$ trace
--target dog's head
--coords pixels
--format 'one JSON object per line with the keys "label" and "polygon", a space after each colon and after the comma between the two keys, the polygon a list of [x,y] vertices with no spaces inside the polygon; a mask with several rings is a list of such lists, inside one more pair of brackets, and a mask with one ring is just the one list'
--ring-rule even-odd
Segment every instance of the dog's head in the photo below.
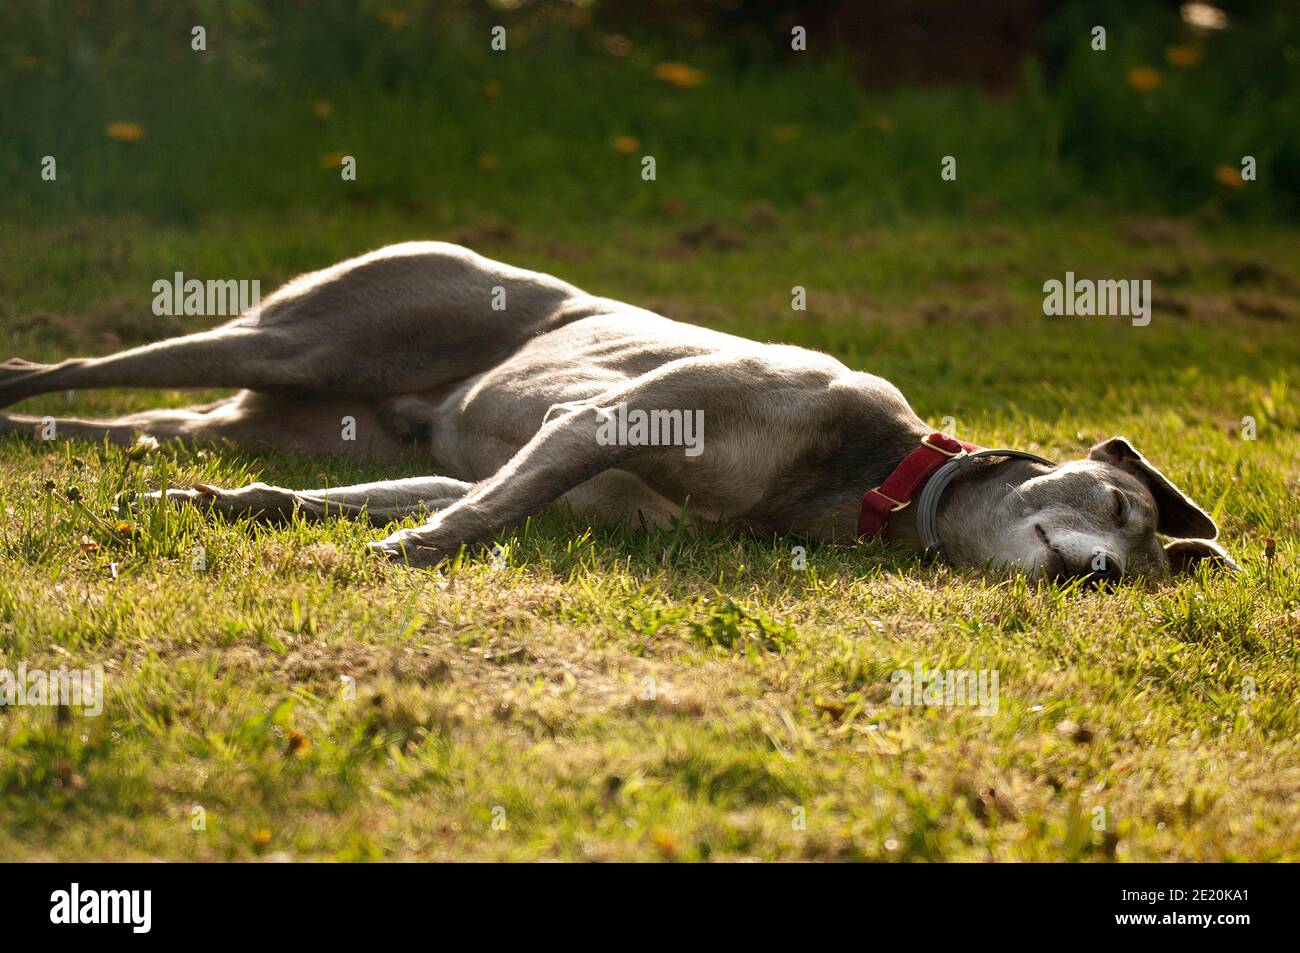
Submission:
{"label": "dog's head", "polygon": [[[1112,581],[1128,575],[1160,576],[1191,571],[1204,559],[1233,572],[1240,568],[1214,541],[1218,531],[1214,521],[1120,436],[1093,446],[1087,459],[1068,462],[1019,482],[991,479],[989,489],[998,491],[993,508],[991,532],[983,535],[988,551],[972,561],[1022,569],[1033,578],[1085,577]],[[1163,545],[1158,535],[1172,538]],[[973,541],[968,534],[964,542],[968,547]]]}

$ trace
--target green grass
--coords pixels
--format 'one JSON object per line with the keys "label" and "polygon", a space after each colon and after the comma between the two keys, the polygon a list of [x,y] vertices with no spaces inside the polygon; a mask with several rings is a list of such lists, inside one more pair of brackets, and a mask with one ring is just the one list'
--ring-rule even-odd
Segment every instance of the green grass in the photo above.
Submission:
{"label": "green grass", "polygon": [[[29,707],[0,710],[0,859],[480,858],[1266,860],[1300,857],[1298,484],[1300,456],[1295,405],[1299,247],[1295,230],[1158,220],[964,218],[870,228],[834,209],[791,204],[582,224],[523,213],[511,231],[380,207],[203,216],[189,224],[87,215],[73,226],[33,220],[0,233],[0,349],[34,360],[104,350],[190,326],[151,326],[149,284],[172,271],[278,280],[391,240],[463,237],[484,251],[690,321],[823,349],[896,382],[928,421],[954,417],[960,437],[1069,457],[1122,432],[1215,515],[1246,574],[1093,592],[929,565],[878,545],[808,548],[806,569],[792,569],[794,541],[590,527],[551,511],[503,537],[505,565],[473,552],[440,571],[413,572],[369,559],[363,544],[379,532],[348,521],[274,528],[216,521],[162,506],[114,527],[118,491],[195,483],[339,484],[421,471],[242,450],[163,448],[140,460],[95,444],[0,438],[0,657],[5,665],[105,667],[108,698],[99,718]],[[1041,283],[1065,273],[1154,277],[1158,301],[1152,325],[1041,315]],[[922,665],[999,671],[998,713],[891,705],[890,672]],[[35,398],[21,411],[89,416],[190,401],[191,395],[104,391]],[[790,311],[792,285],[809,288],[809,311]],[[1240,439],[1245,415],[1257,418],[1258,440]],[[206,830],[191,829],[195,805],[206,811]],[[682,232],[709,223],[704,245]],[[196,546],[205,550],[207,570],[191,568]]]}
{"label": "green grass", "polygon": [[[1018,94],[1000,100],[962,89],[865,90],[834,56],[780,58],[756,19],[748,54],[684,32],[613,39],[574,5],[391,2],[201,5],[211,44],[203,57],[187,48],[194,10],[142,0],[102,8],[40,0],[0,11],[0,359],[99,353],[204,326],[200,320],[151,317],[152,282],[173,275],[279,281],[391,241],[445,238],[687,321],[824,350],[896,382],[927,421],[954,420],[959,437],[1067,458],[1123,433],[1214,515],[1245,574],[1088,591],[930,565],[878,545],[807,548],[805,569],[794,569],[796,540],[591,527],[551,511],[503,536],[504,565],[476,551],[437,571],[412,572],[370,559],[364,545],[383,531],[345,521],[267,528],[160,506],[118,522],[117,493],[193,483],[330,486],[423,472],[418,460],[398,468],[236,449],[164,447],[140,459],[96,444],[0,437],[0,667],[104,666],[107,698],[101,717],[36,707],[0,708],[0,859],[476,858],[1264,860],[1299,858],[1300,416],[1300,235],[1294,226],[1300,149],[1295,13],[1281,8],[1193,37],[1174,14],[1106,3],[1110,50],[1086,46],[1097,5],[1067,4],[1043,28],[1049,68],[1027,61]],[[1153,323],[1042,316],[1042,282],[1065,274],[1153,279]],[[914,666],[998,671],[998,713],[892,705],[890,674]],[[19,413],[96,416],[207,399],[186,394],[103,391],[33,398]],[[701,71],[703,84],[679,89],[655,77],[656,64],[677,59]],[[488,24],[510,24],[510,53],[486,49]],[[1160,69],[1158,88],[1134,89],[1131,68]],[[1231,179],[1244,154],[1258,159],[1257,181]],[[1194,66],[1166,62],[1173,44],[1195,46]],[[137,123],[138,141],[110,140],[111,122]],[[339,179],[338,153],[357,157],[357,181]],[[942,156],[957,157],[958,181],[939,180]],[[808,311],[791,311],[792,286],[808,289]],[[656,156],[657,180],[640,179],[644,154]],[[38,175],[45,155],[57,158],[56,181]]]}

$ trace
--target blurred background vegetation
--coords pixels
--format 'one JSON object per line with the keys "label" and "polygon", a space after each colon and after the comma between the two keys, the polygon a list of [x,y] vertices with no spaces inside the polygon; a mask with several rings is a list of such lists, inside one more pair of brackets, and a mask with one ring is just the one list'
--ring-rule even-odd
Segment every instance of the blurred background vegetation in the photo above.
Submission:
{"label": "blurred background vegetation", "polygon": [[[1291,2],[1192,4],[1122,0],[827,0],[567,0],[114,0],[12,0],[0,6],[0,214],[11,220],[129,213],[181,225],[216,210],[382,207],[445,224],[488,216],[518,225],[680,217],[682,210],[724,219],[758,207],[816,209],[846,225],[885,223],[905,215],[1031,216],[1064,212],[1199,214],[1209,221],[1294,220],[1300,212],[1300,5]],[[958,182],[941,188],[938,165],[945,154],[958,159]],[[642,155],[656,156],[659,187],[647,188],[640,175]],[[41,160],[57,158],[58,188],[40,179]],[[340,181],[340,156],[356,156],[357,181]],[[1243,155],[1257,158],[1258,181],[1240,181]],[[488,46],[494,25],[508,29],[505,53]],[[790,50],[794,26],[807,28],[807,52]],[[1106,26],[1106,51],[1091,48],[1094,25]],[[206,52],[190,48],[195,25],[206,28]]]}

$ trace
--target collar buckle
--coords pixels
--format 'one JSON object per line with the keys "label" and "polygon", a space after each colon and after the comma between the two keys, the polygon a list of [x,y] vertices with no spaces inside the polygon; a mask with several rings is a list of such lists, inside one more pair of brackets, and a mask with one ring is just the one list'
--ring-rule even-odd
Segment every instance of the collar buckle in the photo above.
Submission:
{"label": "collar buckle", "polygon": [[894,505],[889,510],[891,513],[900,511],[911,505],[912,500],[899,501],[882,492],[881,487],[879,486],[870,491],[881,497]]}
{"label": "collar buckle", "polygon": [[[922,445],[928,448],[951,458],[959,457],[965,455],[967,452],[966,448],[961,446],[958,442],[938,432],[925,435],[920,441]],[[959,447],[956,451],[951,450],[932,442],[932,438],[948,439]]]}

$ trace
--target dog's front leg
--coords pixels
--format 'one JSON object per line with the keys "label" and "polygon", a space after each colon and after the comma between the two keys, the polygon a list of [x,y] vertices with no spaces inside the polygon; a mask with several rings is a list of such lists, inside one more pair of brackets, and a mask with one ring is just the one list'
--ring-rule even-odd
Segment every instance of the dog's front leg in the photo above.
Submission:
{"label": "dog's front leg", "polygon": [[[265,522],[281,522],[298,515],[314,520],[338,517],[364,518],[378,527],[427,509],[436,510],[450,505],[469,491],[472,485],[449,478],[434,476],[411,478],[313,490],[295,490],[256,483],[233,489],[223,489],[204,485],[191,489],[170,489],[164,494],[168,500],[217,513],[231,519],[246,517]],[[136,505],[162,497],[161,491],[144,494],[132,502]]]}
{"label": "dog's front leg", "polygon": [[476,485],[469,493],[421,526],[396,532],[382,541],[371,544],[371,549],[396,561],[415,566],[428,566],[456,553],[461,546],[488,542],[499,532],[545,507],[573,488],[608,469],[619,466],[644,448],[602,444],[597,438],[599,429],[608,412],[597,406],[585,406],[548,423],[494,476]]}

